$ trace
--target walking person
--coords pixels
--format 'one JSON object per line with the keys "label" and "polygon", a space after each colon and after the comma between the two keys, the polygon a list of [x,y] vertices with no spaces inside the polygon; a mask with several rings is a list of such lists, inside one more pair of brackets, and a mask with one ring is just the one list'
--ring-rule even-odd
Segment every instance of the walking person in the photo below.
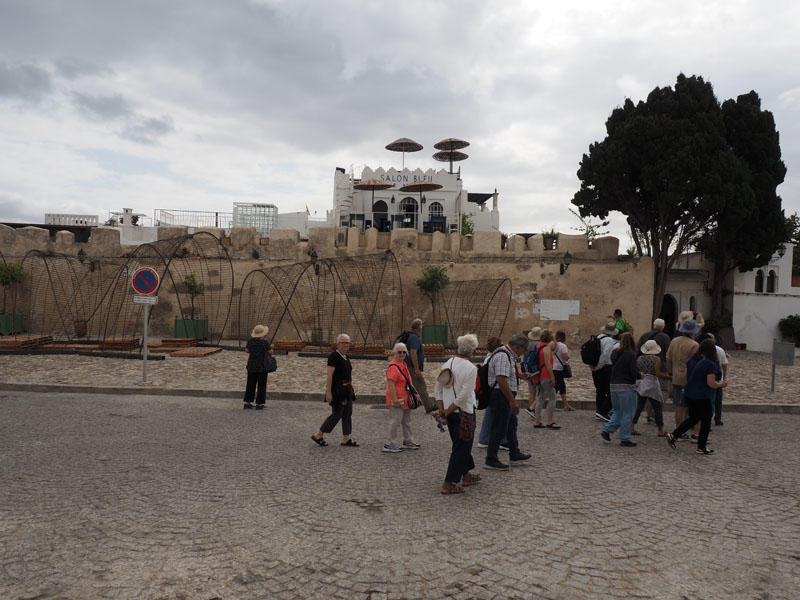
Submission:
{"label": "walking person", "polygon": [[[484,449],[488,447],[490,436],[492,420],[491,404],[483,412],[483,418],[478,441],[477,447]],[[487,341],[487,353],[482,364],[485,364],[489,360],[493,352],[498,348],[502,346],[502,340],[498,337],[490,337]],[[507,441],[504,436],[499,448],[508,450]]]}
{"label": "walking person", "polygon": [[727,382],[721,379],[722,373],[717,361],[716,345],[712,339],[706,339],[700,344],[698,353],[688,361],[687,366],[688,374],[685,389],[685,397],[689,415],[672,433],[667,433],[666,438],[672,449],[676,449],[675,441],[700,421],[700,428],[696,452],[705,455],[713,454],[713,449],[707,448],[707,441],[711,423],[712,405],[711,400],[713,391],[727,386]]}
{"label": "walking person", "polygon": [[516,364],[517,358],[525,352],[528,342],[526,337],[516,333],[509,340],[508,344],[497,349],[490,357],[488,364],[488,384],[491,390],[489,403],[492,409],[492,424],[490,438],[485,462],[486,468],[498,470],[508,470],[510,465],[500,462],[497,456],[502,438],[506,437],[508,443],[510,464],[519,464],[530,459],[531,455],[521,451],[518,444],[517,432],[519,407],[516,400],[520,376]]}
{"label": "walking person", "polygon": [[[537,326],[531,329],[527,334],[529,340],[522,364],[525,365],[528,358],[537,352],[537,348],[539,347],[542,328]],[[531,419],[535,419],[535,414],[538,397],[538,391],[536,385],[530,377],[527,381],[528,395],[528,407],[525,411]]]}
{"label": "walking person", "polygon": [[449,382],[442,382],[443,377],[438,378],[433,391],[439,411],[439,417],[446,419],[452,445],[448,466],[441,492],[443,494],[464,493],[464,488],[479,482],[481,476],[470,472],[476,467],[471,452],[475,428],[475,390],[476,369],[470,359],[478,345],[478,338],[472,333],[457,338],[457,355],[446,362],[442,367],[443,374],[449,369]]}
{"label": "walking person", "polygon": [[[539,345],[537,346],[538,374],[531,377],[536,387],[538,394],[538,400],[535,411],[534,428],[546,428],[556,430],[562,428],[554,420],[554,415],[556,400],[555,377],[553,371],[554,354],[553,349],[555,345],[550,330],[546,329],[541,332]],[[546,423],[542,423],[543,413]]]}
{"label": "walking person", "polygon": [[556,346],[553,354],[555,359],[553,363],[553,374],[555,377],[555,390],[561,397],[563,408],[568,411],[576,410],[567,402],[566,387],[565,380],[572,377],[572,371],[569,361],[570,357],[570,353],[566,343],[566,333],[562,330],[558,330],[555,335],[555,340]]}
{"label": "walking person", "polygon": [[606,422],[610,420],[612,407],[610,386],[611,380],[611,354],[617,343],[614,339],[618,332],[613,322],[608,322],[597,337],[600,341],[601,347],[601,352],[597,365],[590,365],[596,393],[596,407],[595,418]]}
{"label": "walking person", "polygon": [[267,357],[272,355],[271,343],[266,339],[269,332],[269,327],[258,324],[252,331],[246,345],[248,356],[246,367],[247,373],[247,379],[243,409],[252,409],[255,397],[255,409],[265,409],[267,379],[268,375],[267,368]]}
{"label": "walking person", "polygon": [[332,432],[340,419],[343,437],[340,445],[348,447],[357,447],[361,445],[351,438],[352,428],[352,411],[355,395],[352,383],[352,365],[347,354],[349,350],[351,341],[349,335],[343,333],[337,336],[335,350],[328,356],[325,398],[331,408],[331,414],[311,437],[314,442],[321,446],[328,446],[327,442],[324,438],[324,434]]}
{"label": "walking person", "polygon": [[662,362],[660,357],[661,349],[655,340],[650,339],[640,349],[641,354],[637,359],[637,368],[643,374],[643,379],[639,384],[636,411],[631,424],[631,435],[641,435],[635,428],[645,404],[649,401],[653,409],[654,419],[658,429],[658,436],[664,438],[662,402],[663,398],[662,391],[659,381],[663,379],[668,381],[669,377],[662,369]]}
{"label": "walking person", "polygon": [[422,399],[423,405],[426,413],[429,413],[436,409],[436,405],[430,398],[428,394],[427,387],[423,374],[424,368],[424,347],[422,343],[422,319],[417,318],[412,321],[409,332],[408,338],[405,343],[407,347],[407,353],[405,359],[411,378],[412,383]]}
{"label": "walking person", "polygon": [[[395,453],[405,450],[413,450],[421,448],[413,439],[410,425],[411,411],[408,405],[408,387],[411,383],[411,377],[405,360],[408,353],[407,345],[397,342],[393,348],[393,357],[386,370],[386,403],[389,408],[389,420],[387,441],[382,448],[382,452]],[[403,438],[402,446],[397,443],[397,433],[402,426]]]}
{"label": "walking person", "polygon": [[686,404],[684,394],[684,387],[687,381],[687,371],[686,367],[688,360],[698,352],[699,344],[693,339],[699,332],[700,328],[697,322],[690,317],[680,323],[678,330],[679,336],[672,340],[666,354],[666,369],[672,380],[672,397],[675,410],[675,426],[679,425],[684,421]]}
{"label": "walking person", "polygon": [[607,442],[611,441],[610,435],[619,430],[620,445],[626,447],[635,447],[637,444],[631,440],[631,423],[637,404],[637,393],[635,387],[637,381],[641,376],[636,363],[636,346],[631,333],[625,333],[620,337],[619,348],[612,352],[611,397],[613,411],[611,419],[602,429],[601,436]]}

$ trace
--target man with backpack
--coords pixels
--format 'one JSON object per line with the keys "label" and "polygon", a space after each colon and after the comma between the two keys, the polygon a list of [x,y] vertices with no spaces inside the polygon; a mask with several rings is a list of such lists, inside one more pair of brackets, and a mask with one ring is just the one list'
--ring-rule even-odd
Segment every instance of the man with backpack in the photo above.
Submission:
{"label": "man with backpack", "polygon": [[422,343],[422,319],[417,318],[412,321],[406,340],[402,342],[406,344],[408,351],[405,361],[411,375],[412,384],[422,398],[424,408],[427,414],[436,409],[436,404],[429,396],[426,383],[423,375],[424,363],[424,347]]}
{"label": "man with backpack", "polygon": [[498,452],[501,440],[505,436],[508,442],[510,464],[517,464],[530,459],[531,455],[521,451],[518,444],[517,431],[519,407],[516,400],[520,376],[517,369],[517,358],[525,353],[528,341],[524,335],[516,334],[509,339],[508,344],[495,350],[488,360],[488,386],[490,390],[489,406],[492,412],[492,425],[485,463],[486,468],[498,470],[508,470],[510,466],[498,460]]}
{"label": "man with backpack", "polygon": [[609,322],[600,331],[598,336],[594,336],[582,346],[581,351],[583,361],[590,366],[594,385],[596,390],[596,409],[595,418],[609,423],[612,409],[610,385],[611,381],[611,354],[617,343],[613,338],[618,332],[614,322]]}

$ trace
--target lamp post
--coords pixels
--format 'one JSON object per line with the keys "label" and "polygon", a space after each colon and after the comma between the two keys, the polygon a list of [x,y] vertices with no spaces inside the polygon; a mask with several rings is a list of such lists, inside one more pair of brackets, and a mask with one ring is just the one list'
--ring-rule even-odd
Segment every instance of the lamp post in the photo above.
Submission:
{"label": "lamp post", "polygon": [[563,261],[560,265],[560,275],[564,275],[572,261],[572,255],[567,250],[562,260]]}

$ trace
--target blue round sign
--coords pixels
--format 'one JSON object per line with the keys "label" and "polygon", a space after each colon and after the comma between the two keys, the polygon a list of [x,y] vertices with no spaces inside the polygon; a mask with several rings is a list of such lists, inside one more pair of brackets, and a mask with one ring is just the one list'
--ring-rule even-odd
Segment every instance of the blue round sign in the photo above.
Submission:
{"label": "blue round sign", "polygon": [[154,293],[157,289],[159,284],[159,275],[155,270],[149,267],[143,267],[136,270],[132,277],[132,286],[137,293],[146,295]]}

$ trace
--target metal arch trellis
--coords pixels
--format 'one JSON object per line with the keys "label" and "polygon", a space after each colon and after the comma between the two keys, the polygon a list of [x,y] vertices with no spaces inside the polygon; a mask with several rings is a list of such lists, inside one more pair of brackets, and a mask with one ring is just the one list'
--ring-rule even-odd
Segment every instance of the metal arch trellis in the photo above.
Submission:
{"label": "metal arch trellis", "polygon": [[443,289],[440,295],[448,324],[448,340],[450,346],[455,346],[457,337],[466,333],[475,333],[483,346],[489,337],[501,335],[506,323],[511,304],[512,284],[509,278],[501,279],[483,279],[464,281],[451,281]]}
{"label": "metal arch trellis", "polygon": [[[26,274],[23,284],[22,305],[26,307],[29,331],[62,339],[87,338],[102,341],[121,338],[136,338],[140,335],[142,306],[133,304],[130,277],[139,266],[150,266],[157,270],[161,278],[160,290],[171,292],[175,298],[178,316],[182,317],[188,307],[185,278],[190,272],[206,286],[204,294],[195,299],[196,313],[208,317],[209,340],[219,343],[230,317],[233,287],[233,266],[227,251],[217,237],[207,231],[138,246],[119,267],[88,258],[81,261],[71,256],[30,251],[23,260],[23,269]],[[160,321],[161,333],[169,336],[172,305],[167,297],[153,312],[156,323]]]}
{"label": "metal arch trellis", "polygon": [[338,333],[347,332],[356,344],[384,346],[396,334],[403,322],[402,286],[399,268],[395,257],[390,251],[380,254],[351,257],[321,259],[311,262],[251,271],[244,280],[239,301],[238,320],[238,336],[241,342],[256,323],[269,325],[272,339],[289,340],[293,339],[308,343],[328,345]]}

